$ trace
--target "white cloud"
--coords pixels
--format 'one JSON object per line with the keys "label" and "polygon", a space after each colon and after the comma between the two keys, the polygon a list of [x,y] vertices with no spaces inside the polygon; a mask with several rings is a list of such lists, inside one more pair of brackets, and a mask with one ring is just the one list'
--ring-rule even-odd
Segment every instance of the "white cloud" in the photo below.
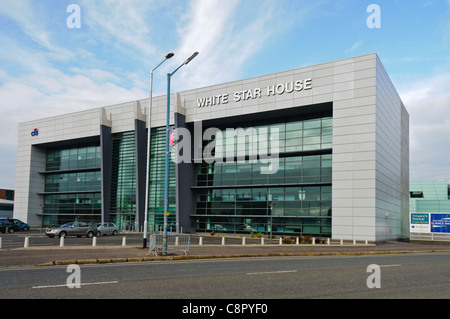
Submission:
{"label": "white cloud", "polygon": [[253,1],[244,1],[232,0],[228,1],[212,0],[205,1],[194,0],[189,9],[182,20],[184,24],[178,28],[178,32],[181,43],[176,50],[175,61],[180,64],[196,50],[201,54],[177,76],[178,80],[174,83],[174,87],[179,90],[210,85],[234,80],[243,74],[242,70],[251,57],[260,50],[271,36],[284,24],[279,22],[274,23],[275,10],[280,4],[273,1],[258,1],[256,6]]}
{"label": "white cloud", "polygon": [[108,80],[108,74],[99,70],[88,70],[79,74],[71,75],[66,75],[55,69],[48,69],[48,76],[42,73],[35,73],[22,77],[13,79],[0,86],[0,127],[2,127],[2,134],[0,134],[0,146],[2,153],[0,160],[0,167],[3,167],[0,177],[0,188],[14,188],[14,169],[5,170],[6,167],[12,167],[11,163],[15,163],[16,157],[15,151],[17,143],[18,123],[36,119],[74,112],[138,99],[145,96],[145,92],[139,88],[126,89]]}
{"label": "white cloud", "polygon": [[44,24],[41,17],[37,16],[33,9],[33,4],[31,0],[23,0],[19,1],[13,0],[3,0],[0,9],[0,14],[14,21],[21,30],[25,34],[45,51],[48,56],[54,59],[61,60],[67,60],[74,57],[74,54],[68,49],[56,45],[50,40],[52,32],[46,29],[45,22]]}
{"label": "white cloud", "polygon": [[347,54],[351,53],[361,46],[363,44],[362,41],[356,41],[351,47],[345,50],[346,55]]}
{"label": "white cloud", "polygon": [[428,78],[422,78],[420,82],[409,82],[399,87],[398,91],[410,115],[410,180],[445,180],[450,181],[450,163],[447,158],[450,158],[450,143],[448,137],[450,134],[450,74],[441,74]]}
{"label": "white cloud", "polygon": [[[119,72],[116,74],[101,68],[105,63],[98,65],[99,57],[83,47],[72,51],[66,48],[69,42],[64,42],[63,46],[56,44],[56,38],[48,25],[44,22],[31,1],[8,1],[0,6],[0,16],[6,17],[22,34],[21,38],[13,38],[11,34],[6,32],[0,32],[0,42],[9,44],[0,47],[0,73],[2,80],[0,87],[0,126],[2,130],[0,137],[0,146],[2,153],[0,160],[0,167],[7,168],[2,170],[0,177],[0,188],[14,188],[14,176],[16,155],[15,151],[17,143],[18,123],[41,118],[138,99],[147,96],[134,72],[123,71],[116,64],[111,68]],[[132,25],[139,27],[135,33],[142,37],[147,31],[141,28],[144,24],[137,12],[130,9],[125,12],[124,4],[120,6],[113,6],[113,17],[119,23],[111,24],[107,32],[120,32],[118,39],[122,45],[130,45],[133,50],[149,50],[150,46],[143,44],[137,47],[139,41],[131,37]],[[123,78],[132,78],[137,87],[129,86],[125,88],[121,86]],[[124,13],[122,23],[119,18],[120,13]],[[88,16],[88,9],[81,14]],[[69,67],[61,67],[61,61]],[[95,30],[92,30],[92,37],[96,36]],[[66,18],[65,10],[61,16]],[[107,23],[104,19],[98,23]],[[104,11],[105,19],[109,16]],[[98,6],[93,9],[102,9]],[[88,8],[83,6],[82,10]],[[94,14],[99,13],[93,10]]]}
{"label": "white cloud", "polygon": [[151,56],[155,51],[155,44],[152,40],[152,31],[149,15],[155,5],[154,1],[144,0],[135,0],[131,3],[127,1],[111,0],[99,0],[93,1],[81,0],[80,6],[84,23],[90,29],[90,33],[95,34],[96,38],[101,41],[110,44],[111,48],[117,47],[135,56],[146,57]]}

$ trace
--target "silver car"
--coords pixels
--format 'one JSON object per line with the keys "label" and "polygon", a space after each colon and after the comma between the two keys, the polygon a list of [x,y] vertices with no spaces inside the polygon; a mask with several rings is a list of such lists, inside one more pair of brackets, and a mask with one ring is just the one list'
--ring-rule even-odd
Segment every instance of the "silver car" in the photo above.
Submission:
{"label": "silver car", "polygon": [[73,236],[81,237],[84,236],[91,238],[97,236],[98,232],[97,228],[88,224],[84,222],[70,222],[59,227],[53,228],[46,230],[46,235],[52,238],[56,236],[60,237]]}
{"label": "silver car", "polygon": [[118,234],[118,230],[117,226],[113,223],[109,222],[105,222],[97,224],[98,236],[105,235],[112,235],[114,236]]}

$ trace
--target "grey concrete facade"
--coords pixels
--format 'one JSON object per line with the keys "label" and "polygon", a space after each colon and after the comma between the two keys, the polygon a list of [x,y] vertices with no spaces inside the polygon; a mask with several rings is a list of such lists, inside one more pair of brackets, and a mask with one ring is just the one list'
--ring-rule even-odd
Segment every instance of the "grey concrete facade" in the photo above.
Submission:
{"label": "grey concrete facade", "polygon": [[[171,97],[171,123],[175,124],[175,111],[183,115],[179,120],[185,125],[191,125],[195,122],[223,119],[305,107],[311,108],[324,103],[331,103],[333,115],[332,166],[332,239],[379,241],[404,237],[408,237],[409,227],[408,217],[409,213],[408,193],[409,183],[409,120],[407,111],[379,59],[376,53],[360,56],[248,79],[180,92]],[[46,148],[59,144],[68,144],[88,139],[100,139],[102,127],[109,127],[112,135],[117,132],[136,131],[136,122],[145,121],[148,104],[148,98],[136,101],[22,123],[19,126],[14,217],[25,221],[32,225],[40,225],[43,203],[44,179]],[[153,97],[151,127],[166,126],[166,96]],[[188,212],[183,212],[177,203],[177,212],[184,221]],[[39,129],[39,136],[30,136],[35,127]]]}

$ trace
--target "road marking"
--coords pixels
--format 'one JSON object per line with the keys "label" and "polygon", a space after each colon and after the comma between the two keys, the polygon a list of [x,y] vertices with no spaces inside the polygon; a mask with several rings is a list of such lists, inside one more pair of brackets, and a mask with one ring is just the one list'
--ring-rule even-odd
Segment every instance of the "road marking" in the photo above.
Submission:
{"label": "road marking", "polygon": [[[107,282],[102,282],[84,283],[79,284],[82,286],[93,285],[110,284],[115,284],[120,283],[117,281],[111,281]],[[61,284],[59,285],[54,285],[36,286],[31,287],[34,289],[50,288],[67,287],[67,284]]]}
{"label": "road marking", "polygon": [[391,265],[380,265],[381,268],[386,267],[399,267],[402,265],[400,264],[393,264]]}
{"label": "road marking", "polygon": [[280,271],[264,272],[260,272],[248,273],[245,274],[249,275],[256,275],[267,274],[271,274],[288,273],[294,273],[298,271],[296,270],[292,270],[288,271]]}

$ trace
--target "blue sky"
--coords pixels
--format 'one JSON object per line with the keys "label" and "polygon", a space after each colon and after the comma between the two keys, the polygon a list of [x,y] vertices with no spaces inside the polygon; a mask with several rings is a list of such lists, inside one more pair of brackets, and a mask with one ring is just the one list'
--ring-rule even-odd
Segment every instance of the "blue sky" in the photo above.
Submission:
{"label": "blue sky", "polygon": [[[172,90],[177,91],[242,79],[374,52],[378,54],[400,95],[410,115],[410,180],[450,180],[450,73],[450,0],[322,0],[314,1],[292,0],[95,0],[0,0],[0,128],[0,188],[15,188],[15,165],[18,123],[35,119],[144,98],[148,96],[149,71],[161,61],[167,52],[172,51],[176,54],[155,73],[154,94],[163,94],[165,86],[165,74],[176,67],[195,51],[200,51],[199,56],[172,79]],[[380,7],[381,28],[369,28],[367,7],[372,3]],[[80,7],[81,28],[68,28],[66,21],[71,14],[67,9],[73,3]]]}

